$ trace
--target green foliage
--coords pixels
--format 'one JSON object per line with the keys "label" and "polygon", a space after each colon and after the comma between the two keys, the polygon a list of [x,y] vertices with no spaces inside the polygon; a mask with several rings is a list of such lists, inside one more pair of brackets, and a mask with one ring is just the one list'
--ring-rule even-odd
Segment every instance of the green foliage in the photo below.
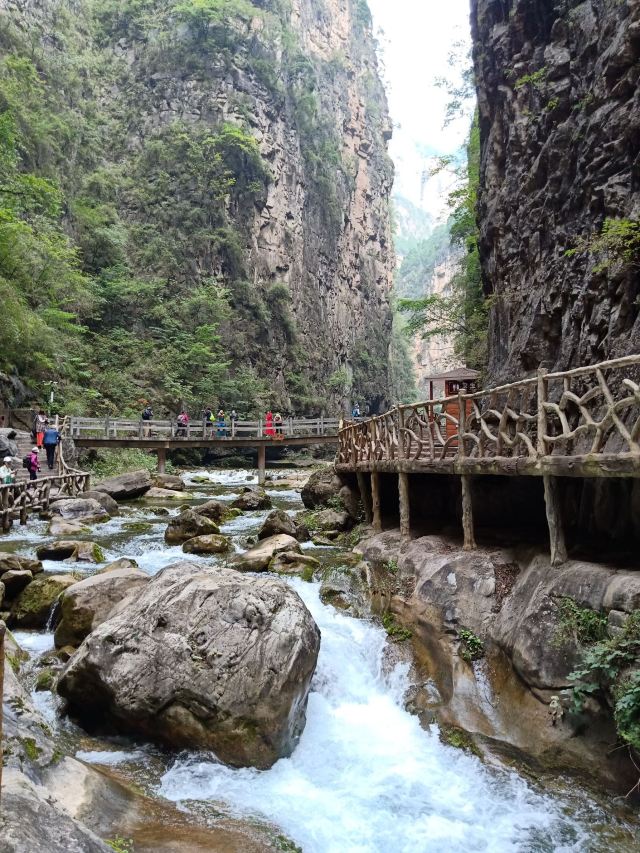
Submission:
{"label": "green foliage", "polygon": [[[101,450],[95,454],[93,459],[83,462],[83,469],[91,472],[93,480],[99,480],[136,470],[147,470],[152,474],[157,471],[157,455],[142,450],[129,448],[115,450]],[[168,474],[174,472],[173,465],[168,461],[166,466]]]}
{"label": "green foliage", "polygon": [[568,642],[574,642],[583,646],[597,642],[605,638],[607,634],[607,615],[588,608],[581,608],[573,598],[563,596],[558,603],[559,617],[559,624],[553,642],[554,646],[561,646]]}
{"label": "green foliage", "polygon": [[578,254],[588,253],[600,260],[594,268],[594,273],[605,272],[615,266],[620,265],[627,265],[635,269],[640,268],[640,221],[631,219],[616,219],[606,218],[599,234],[591,235],[580,239],[574,248],[565,251],[565,257],[572,257]]}
{"label": "green foliage", "polygon": [[441,741],[447,745],[468,752],[481,758],[481,753],[474,741],[471,734],[455,726],[445,726],[439,725],[439,736]]}
{"label": "green foliage", "polygon": [[402,626],[396,621],[394,616],[390,613],[386,613],[382,618],[382,624],[390,638],[398,642],[406,641],[412,637],[412,632],[408,629]]}
{"label": "green foliage", "polygon": [[460,655],[462,659],[470,663],[480,659],[484,656],[485,651],[484,644],[481,639],[471,631],[467,629],[461,628],[458,632],[458,638],[461,644],[460,651]]}
{"label": "green foliage", "polygon": [[554,97],[549,100],[546,105],[545,109],[547,112],[551,112],[555,110],[559,105],[560,101],[558,97]]}
{"label": "green foliage", "polygon": [[618,633],[600,640],[587,647],[578,666],[568,678],[574,684],[571,693],[571,709],[576,713],[583,712],[587,698],[592,696],[599,697],[608,694],[613,697],[616,727],[621,740],[640,752],[640,653],[640,610],[635,610],[628,618],[624,628]]}
{"label": "green foliage", "polygon": [[541,89],[546,80],[549,69],[545,66],[530,74],[526,74],[517,79],[514,85],[515,90],[520,90],[526,86],[530,86],[536,89]]}
{"label": "green foliage", "polygon": [[405,252],[395,280],[395,290],[400,298],[419,298],[424,292],[425,286],[433,276],[436,266],[444,261],[449,254],[450,240],[450,223],[436,226],[427,238],[415,242],[405,243]]}
{"label": "green foliage", "polygon": [[397,575],[399,570],[398,564],[397,560],[389,560],[384,563],[384,567],[386,571],[393,575]]}
{"label": "green foliage", "polygon": [[105,839],[105,843],[115,851],[115,853],[134,853],[134,848],[132,839],[126,839],[120,836],[117,836],[111,839]]}

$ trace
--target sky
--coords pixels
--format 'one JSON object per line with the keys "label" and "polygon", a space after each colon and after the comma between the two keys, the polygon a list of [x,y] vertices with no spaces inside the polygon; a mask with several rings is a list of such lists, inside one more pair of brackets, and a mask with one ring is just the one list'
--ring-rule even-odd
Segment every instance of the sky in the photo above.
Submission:
{"label": "sky", "polygon": [[436,86],[436,78],[456,76],[448,64],[448,57],[456,41],[470,43],[469,24],[469,0],[368,0],[374,19],[374,31],[381,45],[382,71],[388,93],[391,115],[396,130],[389,149],[396,166],[395,192],[408,198],[437,217],[442,214],[451,178],[434,179],[424,188],[421,177],[429,161],[429,152],[444,154],[455,153],[463,143],[468,132],[469,119],[455,122],[445,129],[443,125],[448,96],[446,91]]}

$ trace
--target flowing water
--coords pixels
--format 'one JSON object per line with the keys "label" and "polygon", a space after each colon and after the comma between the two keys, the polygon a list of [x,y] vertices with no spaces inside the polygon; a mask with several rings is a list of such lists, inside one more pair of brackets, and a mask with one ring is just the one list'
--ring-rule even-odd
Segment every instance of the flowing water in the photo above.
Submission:
{"label": "flowing water", "polygon": [[[166,759],[151,784],[155,793],[178,803],[184,810],[201,810],[205,803],[224,813],[277,826],[306,853],[359,853],[481,851],[629,851],[639,849],[632,829],[573,786],[564,793],[550,793],[510,771],[486,767],[477,758],[441,743],[436,729],[426,730],[404,709],[403,697],[409,685],[407,664],[383,667],[387,636],[377,623],[352,618],[319,601],[319,585],[291,578],[290,582],[308,607],[322,632],[320,655],[309,701],[306,727],[294,754],[267,771],[225,768],[211,754],[189,753]],[[133,556],[151,574],[184,555],[180,548],[166,546],[162,536],[168,517],[143,501],[125,508],[122,515],[93,530],[93,537],[104,546],[108,557]],[[232,500],[252,478],[247,472],[198,472],[187,476],[189,503],[210,499]],[[78,758],[95,764],[145,766],[151,751],[120,740],[116,743],[94,741],[76,753]],[[268,513],[246,513],[222,527],[241,551]],[[17,640],[34,655],[51,649],[51,634],[19,631]],[[271,488],[274,504],[293,513],[302,507],[296,488]],[[30,554],[44,530],[30,528],[25,541],[15,529],[10,539],[15,550]],[[50,721],[54,712],[51,698],[38,693],[38,705]],[[317,548],[313,555],[335,559],[335,549]],[[57,563],[46,568],[81,568]],[[165,502],[171,515],[179,510]]]}

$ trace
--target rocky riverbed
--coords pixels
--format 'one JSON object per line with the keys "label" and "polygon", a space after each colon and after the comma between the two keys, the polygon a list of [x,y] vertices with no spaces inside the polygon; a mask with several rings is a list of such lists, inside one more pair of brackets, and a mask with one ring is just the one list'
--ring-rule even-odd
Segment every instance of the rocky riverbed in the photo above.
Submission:
{"label": "rocky riverbed", "polygon": [[[439,687],[414,653],[415,642],[397,621],[370,616],[369,605],[395,595],[394,619],[401,620],[394,538],[372,540],[337,502],[331,477],[304,494],[312,513],[303,511],[300,474],[280,471],[257,501],[252,471],[184,473],[185,490],[156,491],[178,483],[166,482],[132,501],[121,497],[109,520],[81,522],[73,540],[98,546],[78,547],[61,562],[43,553],[42,568],[13,600],[13,613],[20,594],[32,602],[30,623],[43,619],[31,586],[62,578],[40,628],[18,625],[9,644],[5,704],[5,767],[2,832],[10,851],[108,851],[107,841],[133,851],[278,850],[330,851],[573,850],[637,850],[633,815],[616,802],[587,792],[555,771],[534,777],[511,769],[504,755],[487,751],[482,761],[467,742],[432,723]],[[55,539],[44,519],[14,530],[0,541],[0,551],[29,559]],[[242,616],[233,616],[223,643],[215,629],[219,615],[212,602],[225,602],[224,613],[233,613],[233,598],[244,601]],[[201,645],[182,649],[175,637],[198,637],[183,630],[202,611]],[[279,697],[291,711],[292,729],[274,724],[283,714],[266,696]],[[206,665],[214,653],[221,655],[216,684],[211,683]],[[220,715],[231,721],[241,706],[243,725],[220,726]],[[199,739],[214,730],[223,733],[218,740]],[[365,537],[356,554],[350,548]],[[392,581],[379,572],[384,564]],[[238,742],[248,746],[239,757]]]}

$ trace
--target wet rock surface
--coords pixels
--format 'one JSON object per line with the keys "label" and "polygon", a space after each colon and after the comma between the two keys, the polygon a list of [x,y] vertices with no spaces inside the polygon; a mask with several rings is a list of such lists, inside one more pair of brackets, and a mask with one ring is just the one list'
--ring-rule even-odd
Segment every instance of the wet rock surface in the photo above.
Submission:
{"label": "wet rock surface", "polygon": [[265,520],[258,534],[258,539],[262,540],[278,534],[284,534],[292,537],[300,541],[304,541],[309,538],[308,532],[304,526],[300,524],[290,515],[286,511],[279,509],[274,509]]}
{"label": "wet rock surface", "polygon": [[252,488],[246,487],[238,498],[231,504],[232,508],[238,509],[244,511],[254,511],[264,509],[271,509],[272,505],[271,499],[262,488]]}
{"label": "wet rock surface", "polygon": [[65,520],[81,520],[87,524],[108,519],[109,513],[96,499],[83,497],[83,498],[57,500],[51,503],[50,510],[53,516],[58,516]]}
{"label": "wet rock surface", "polygon": [[148,471],[144,470],[127,473],[104,480],[95,486],[96,491],[104,492],[116,501],[123,501],[132,500],[143,496],[152,486],[151,476]]}
{"label": "wet rock surface", "polygon": [[187,563],[170,566],[158,574],[137,597],[88,636],[59,679],[58,692],[68,700],[71,713],[92,726],[99,720],[113,724],[122,731],[153,737],[175,748],[212,749],[221,760],[234,766],[268,767],[291,752],[304,725],[306,700],[321,640],[316,625],[296,593],[279,580],[246,578],[234,571],[221,568],[208,570]]}
{"label": "wet rock surface", "polygon": [[236,570],[251,572],[260,572],[268,570],[272,559],[281,552],[300,553],[300,547],[298,541],[290,535],[280,534],[262,540],[245,552],[236,556],[231,563]]}
{"label": "wet rock surface", "polygon": [[165,532],[165,541],[170,544],[181,544],[196,537],[219,534],[220,532],[218,526],[211,520],[192,509],[185,509],[176,517],[170,521]]}
{"label": "wet rock surface", "polygon": [[215,534],[194,537],[188,540],[182,545],[184,553],[199,554],[219,554],[227,552],[231,549],[231,542],[227,537]]}
{"label": "wet rock surface", "polygon": [[63,591],[78,581],[69,575],[59,575],[44,573],[35,578],[18,596],[12,607],[9,619],[9,627],[34,628],[44,628],[47,623],[53,606]]}

